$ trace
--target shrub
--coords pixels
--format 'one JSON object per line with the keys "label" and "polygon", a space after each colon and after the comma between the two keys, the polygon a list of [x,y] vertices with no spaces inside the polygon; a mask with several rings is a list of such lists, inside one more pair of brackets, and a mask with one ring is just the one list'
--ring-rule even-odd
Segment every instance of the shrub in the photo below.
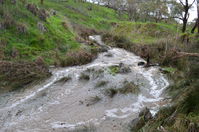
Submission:
{"label": "shrub", "polygon": [[0,89],[4,91],[10,91],[25,87],[25,86],[30,84],[36,81],[38,81],[47,77],[50,75],[48,68],[48,67],[42,64],[40,65],[34,62],[14,62],[4,61],[0,61]]}
{"label": "shrub", "polygon": [[1,23],[1,27],[2,29],[6,29],[11,28],[14,24],[15,26],[15,22],[11,14],[7,13],[5,14],[3,14],[3,21]]}
{"label": "shrub", "polygon": [[109,72],[113,75],[117,74],[117,72],[118,74],[120,70],[119,66],[112,66],[110,67],[109,68]]}
{"label": "shrub", "polygon": [[81,65],[86,64],[92,61],[96,56],[96,54],[92,54],[92,53],[86,50],[80,49],[82,50],[75,51],[71,51],[67,53],[65,58],[61,58],[60,61],[60,65],[63,67],[68,66]]}
{"label": "shrub", "polygon": [[16,28],[19,33],[26,33],[27,31],[27,26],[25,25],[26,24],[20,23],[16,25]]}
{"label": "shrub", "polygon": [[79,79],[82,80],[90,80],[90,79],[89,75],[87,75],[83,73],[81,74]]}
{"label": "shrub", "polygon": [[112,98],[118,93],[117,89],[113,88],[108,88],[110,89],[106,89],[104,94],[107,96],[110,96],[108,97]]}
{"label": "shrub", "polygon": [[118,89],[119,93],[124,94],[133,93],[134,94],[138,94],[140,91],[139,87],[132,82],[124,82],[124,86],[122,88]]}

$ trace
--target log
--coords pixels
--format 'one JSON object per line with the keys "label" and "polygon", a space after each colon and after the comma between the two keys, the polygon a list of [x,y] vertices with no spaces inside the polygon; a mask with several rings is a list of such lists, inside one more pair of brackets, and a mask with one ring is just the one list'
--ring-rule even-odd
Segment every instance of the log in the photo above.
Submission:
{"label": "log", "polygon": [[176,56],[173,57],[173,59],[176,59],[184,57],[199,57],[199,53],[195,53],[181,52],[175,52]]}

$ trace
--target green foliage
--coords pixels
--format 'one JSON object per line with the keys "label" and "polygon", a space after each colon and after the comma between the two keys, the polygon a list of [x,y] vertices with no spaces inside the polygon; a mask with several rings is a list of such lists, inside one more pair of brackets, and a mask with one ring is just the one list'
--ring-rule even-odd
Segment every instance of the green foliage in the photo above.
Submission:
{"label": "green foliage", "polygon": [[164,67],[163,70],[169,73],[175,73],[173,72],[177,71],[177,69],[172,67]]}
{"label": "green foliage", "polygon": [[113,66],[109,67],[109,73],[113,75],[117,75],[115,74],[119,73],[120,68],[118,67],[120,66]]}

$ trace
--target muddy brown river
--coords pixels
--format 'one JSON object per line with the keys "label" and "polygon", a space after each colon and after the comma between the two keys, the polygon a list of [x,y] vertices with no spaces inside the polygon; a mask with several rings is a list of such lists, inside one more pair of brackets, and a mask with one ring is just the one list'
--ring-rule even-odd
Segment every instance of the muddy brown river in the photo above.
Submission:
{"label": "muddy brown river", "polygon": [[[40,84],[22,91],[7,93],[0,96],[0,132],[125,132],[129,131],[128,127],[128,123],[138,116],[141,109],[147,106],[154,115],[164,104],[164,100],[166,96],[163,91],[169,86],[169,83],[165,76],[159,71],[159,67],[155,67],[145,68],[141,66],[138,66],[138,62],[145,61],[139,57],[122,49],[116,48],[110,48],[107,52],[99,54],[98,58],[91,63],[86,65],[56,69],[52,69],[52,77]],[[124,82],[130,82],[139,87],[140,91],[138,94],[133,93],[121,94],[119,93],[112,97],[106,95],[107,89],[119,89],[123,87]],[[110,69],[111,66],[118,66],[122,64],[131,70],[127,73],[112,73]],[[64,77],[68,77],[67,81],[57,82]],[[97,35],[97,40],[101,38]],[[95,39],[96,35],[92,37]]]}

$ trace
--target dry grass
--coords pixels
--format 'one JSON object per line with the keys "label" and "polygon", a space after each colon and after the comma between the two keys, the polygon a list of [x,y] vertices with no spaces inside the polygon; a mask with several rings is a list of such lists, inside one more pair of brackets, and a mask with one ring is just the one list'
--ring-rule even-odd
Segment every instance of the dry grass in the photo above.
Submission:
{"label": "dry grass", "polygon": [[107,85],[108,81],[100,81],[99,82],[98,81],[96,85],[97,89],[98,87],[102,87],[106,85]]}
{"label": "dry grass", "polygon": [[90,80],[90,76],[86,74],[82,73],[81,74],[79,79],[82,80],[86,80],[86,81]]}
{"label": "dry grass", "polygon": [[72,79],[71,77],[64,77],[59,80],[55,82],[57,83],[65,83]]}
{"label": "dry grass", "polygon": [[0,86],[1,91],[10,91],[25,87],[26,86],[33,83],[34,82],[45,78],[49,76],[50,74],[47,66],[42,62],[43,61],[38,59],[36,62],[14,62],[4,61],[0,61]]}
{"label": "dry grass", "polygon": [[67,52],[66,55],[66,57],[64,58],[59,58],[59,62],[57,63],[61,63],[59,65],[63,67],[69,66],[80,65],[86,64],[92,61],[96,56],[96,54],[92,54],[92,53],[86,50],[82,49],[79,49],[81,50]]}
{"label": "dry grass", "polygon": [[125,94],[130,94],[128,93],[138,94],[140,91],[139,87],[132,82],[124,82],[124,86],[118,90],[120,92],[118,93]]}

